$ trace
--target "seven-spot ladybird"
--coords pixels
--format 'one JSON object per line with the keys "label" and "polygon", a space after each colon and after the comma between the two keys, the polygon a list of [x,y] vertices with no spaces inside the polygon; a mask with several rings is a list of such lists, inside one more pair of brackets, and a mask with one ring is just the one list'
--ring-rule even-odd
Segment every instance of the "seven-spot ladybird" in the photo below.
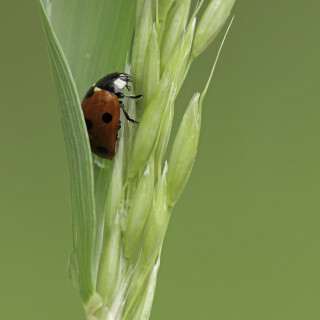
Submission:
{"label": "seven-spot ladybird", "polygon": [[132,96],[125,96],[121,91],[126,87],[130,92],[131,88],[128,83],[133,81],[130,74],[116,72],[108,75],[102,78],[89,89],[82,102],[82,108],[87,128],[91,148],[92,152],[101,157],[112,160],[115,153],[115,146],[117,139],[117,131],[121,128],[120,117],[120,108],[122,109],[127,120],[128,120],[136,124],[139,123],[131,118],[125,110],[124,103],[118,99],[126,97],[133,99],[137,99],[142,97],[142,95]]}

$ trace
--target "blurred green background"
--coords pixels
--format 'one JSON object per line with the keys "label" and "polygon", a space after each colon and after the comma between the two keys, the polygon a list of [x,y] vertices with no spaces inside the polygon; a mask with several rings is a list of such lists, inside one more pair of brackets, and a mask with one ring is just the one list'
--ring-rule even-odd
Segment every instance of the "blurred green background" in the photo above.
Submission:
{"label": "blurred green background", "polygon": [[[309,320],[320,319],[320,151],[319,147],[320,133],[320,65],[319,18],[320,4],[318,0],[301,1],[279,0],[262,1],[245,0],[237,2],[233,11],[236,17],[220,58],[212,84],[205,100],[202,133],[197,160],[186,190],[174,210],[163,250],[157,290],[151,319],[286,320]],[[8,320],[62,319],[84,319],[79,297],[68,278],[67,262],[71,247],[71,221],[67,163],[57,107],[37,5],[32,1],[4,1],[0,4],[1,64],[1,117],[0,136],[2,151],[1,161],[0,244],[0,318]],[[193,92],[203,88],[222,35],[193,66],[180,97],[176,115],[179,119]]]}

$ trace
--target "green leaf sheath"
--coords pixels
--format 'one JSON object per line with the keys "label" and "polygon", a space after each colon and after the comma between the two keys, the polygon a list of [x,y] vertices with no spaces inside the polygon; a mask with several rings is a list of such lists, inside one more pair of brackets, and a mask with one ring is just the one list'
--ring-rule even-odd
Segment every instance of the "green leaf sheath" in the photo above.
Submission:
{"label": "green leaf sheath", "polygon": [[40,11],[44,28],[46,40],[49,52],[50,62],[58,99],[60,115],[66,146],[69,166],[72,203],[73,223],[74,257],[78,266],[79,276],[78,280],[82,298],[86,302],[93,292],[92,263],[93,244],[95,225],[95,209],[93,187],[93,175],[91,154],[86,129],[76,88],[70,69],[57,39],[50,25],[43,7],[40,2]]}
{"label": "green leaf sheath", "polygon": [[41,0],[49,17],[50,23],[59,41],[70,67],[81,99],[92,84],[102,77],[111,72],[124,70],[126,60],[130,55],[135,22],[136,1],[132,0],[53,0]]}
{"label": "green leaf sheath", "polygon": [[[71,183],[74,237],[75,241],[79,242],[92,250],[92,240],[94,244],[92,258],[86,259],[89,268],[92,260],[92,280],[95,284],[99,259],[101,251],[106,202],[106,191],[108,187],[107,181],[109,174],[110,161],[94,158],[94,192],[97,210],[96,223],[96,230],[91,230],[94,223],[94,209],[86,209],[85,207],[93,207],[92,194],[92,165],[82,165],[86,161],[91,162],[91,153],[88,149],[88,142],[86,130],[84,129],[81,109],[79,108],[81,99],[90,86],[101,77],[110,72],[124,70],[126,58],[130,55],[134,24],[135,1],[121,0],[116,1],[85,0],[69,1],[59,0],[51,1],[43,0],[40,4],[41,14],[48,45],[55,84],[57,88],[61,118],[69,160]],[[54,73],[58,72],[52,47],[55,43],[65,67],[69,74],[65,81]],[[74,112],[68,117],[73,119],[74,126],[79,125],[83,133],[69,134],[69,131],[76,132],[66,119],[65,113],[72,110],[73,105],[77,105],[78,113],[75,117]],[[79,245],[74,245],[78,246],[73,250],[72,259],[75,273],[83,273],[82,267],[76,257],[83,254],[79,250]],[[79,234],[85,234],[84,229],[88,232],[96,235],[95,240],[80,237]],[[70,102],[63,95],[65,91],[68,95],[70,85],[75,93],[67,98],[74,99],[74,103]],[[69,155],[69,150],[76,147],[80,153],[79,156]],[[90,156],[82,157],[81,146],[87,148],[85,154]],[[75,206],[74,202],[78,199],[86,203],[84,208],[81,203]],[[86,174],[90,174],[90,183],[85,183]],[[78,192],[83,187],[91,190]],[[87,217],[80,217],[87,211]],[[77,160],[81,165],[73,165]],[[92,223],[84,222],[90,219],[92,219]],[[72,142],[82,139],[81,143]],[[87,269],[87,278],[91,270]],[[71,278],[79,278],[77,274]],[[78,180],[84,181],[79,185]],[[80,172],[75,173],[77,167]],[[83,284],[77,283],[80,288]],[[80,205],[82,210],[77,210]]]}

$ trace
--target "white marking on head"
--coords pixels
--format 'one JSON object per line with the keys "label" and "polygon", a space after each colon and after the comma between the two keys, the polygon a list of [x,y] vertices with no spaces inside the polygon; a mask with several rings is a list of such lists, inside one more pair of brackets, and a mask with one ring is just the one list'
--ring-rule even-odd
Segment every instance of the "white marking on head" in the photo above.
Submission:
{"label": "white marking on head", "polygon": [[98,92],[103,90],[97,87],[95,87],[94,90],[94,92]]}
{"label": "white marking on head", "polygon": [[118,87],[119,90],[121,90],[126,86],[127,82],[122,80],[119,78],[118,78],[114,81],[114,85],[117,87]]}

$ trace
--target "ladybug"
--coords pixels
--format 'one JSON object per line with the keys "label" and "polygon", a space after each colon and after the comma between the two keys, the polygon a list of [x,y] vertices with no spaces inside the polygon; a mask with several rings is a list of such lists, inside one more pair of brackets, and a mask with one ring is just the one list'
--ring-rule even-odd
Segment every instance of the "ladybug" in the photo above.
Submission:
{"label": "ladybug", "polygon": [[132,82],[132,76],[126,73],[116,72],[117,73],[108,74],[93,85],[86,94],[82,102],[82,109],[84,116],[92,152],[100,157],[112,160],[115,153],[115,146],[118,139],[117,131],[121,128],[120,115],[120,108],[121,108],[127,120],[135,124],[139,123],[133,119],[131,119],[125,109],[123,101],[118,100],[125,97],[133,99],[137,99],[142,97],[142,95],[130,96],[124,95],[121,91],[125,88],[130,91],[131,89],[129,82]]}

